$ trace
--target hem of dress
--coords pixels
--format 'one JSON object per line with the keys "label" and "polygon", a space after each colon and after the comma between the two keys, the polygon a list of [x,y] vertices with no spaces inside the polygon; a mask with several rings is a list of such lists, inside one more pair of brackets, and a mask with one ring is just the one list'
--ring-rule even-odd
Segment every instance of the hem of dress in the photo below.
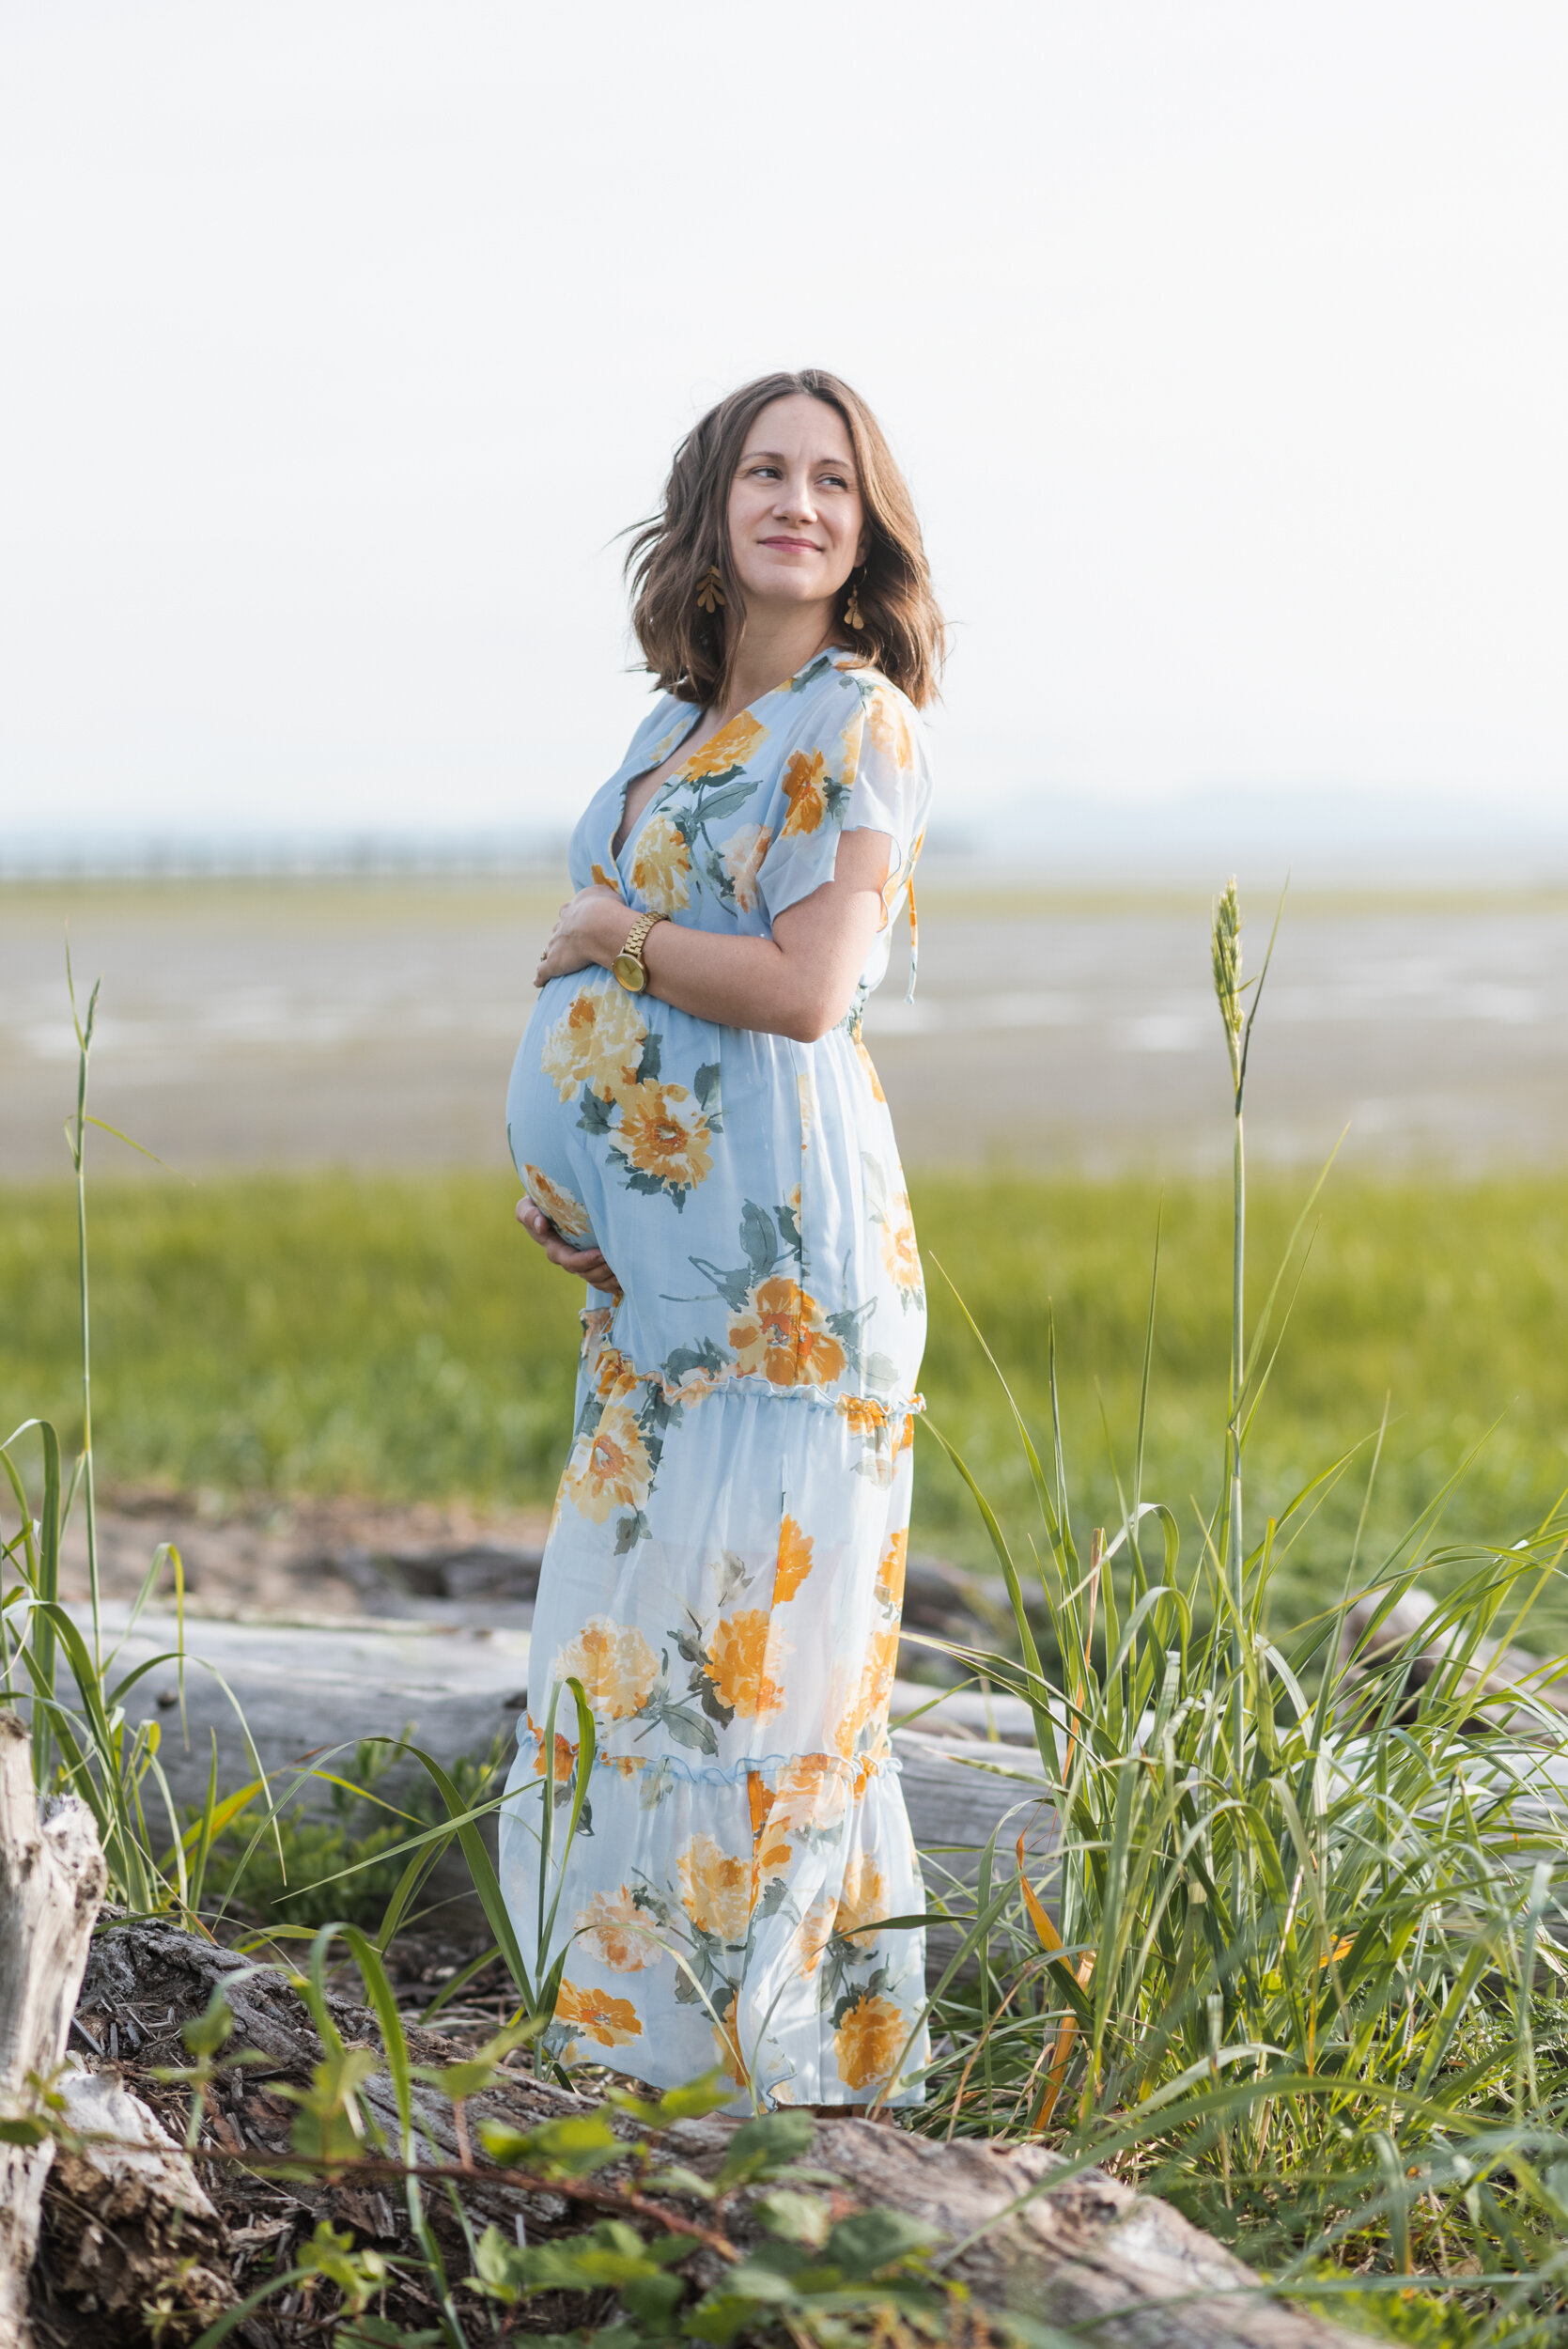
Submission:
{"label": "hem of dress", "polygon": [[[593,2062],[597,2067],[661,2092],[688,2085],[688,2077],[659,2064],[644,2069],[615,2050],[602,2051],[595,2046],[582,2060]],[[920,2108],[926,2101],[924,2079],[920,2077],[882,2097],[870,2092],[856,2100],[846,2098],[835,2106],[846,2117],[868,2112],[874,2101],[878,2110]],[[813,2106],[796,2105],[757,2082],[754,2102],[749,2089],[743,2086],[717,2111],[730,2115],[764,2111],[813,2110]],[[834,2104],[837,2100],[818,2098],[815,2105]]]}

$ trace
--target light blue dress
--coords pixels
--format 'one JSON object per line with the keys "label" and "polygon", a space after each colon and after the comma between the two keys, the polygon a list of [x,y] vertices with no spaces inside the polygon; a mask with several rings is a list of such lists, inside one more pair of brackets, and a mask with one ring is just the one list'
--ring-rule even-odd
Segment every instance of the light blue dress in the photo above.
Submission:
{"label": "light blue dress", "polygon": [[553,1769],[560,1828],[577,1759],[570,1676],[594,1708],[598,1751],[583,1823],[565,1865],[554,1947],[570,1940],[550,2046],[664,2086],[721,2064],[737,2104],[915,2101],[924,2057],[923,1934],[881,1921],[922,1912],[923,1888],[886,1731],[902,1601],[924,1299],[908,1199],[885,1098],[861,1037],[861,1008],[887,969],[890,929],[908,895],[930,798],[924,727],[907,698],[848,654],[825,653],[728,723],[662,783],[616,858],[612,849],[629,782],[664,761],[697,721],[692,706],[662,697],[573,832],[572,885],[609,882],[634,907],[725,936],[768,936],[773,920],[831,879],[843,832],[871,828],[892,842],[881,928],[846,1019],[815,1044],[718,1025],[626,989],[597,966],[548,984],[519,1050],[507,1101],[509,1143],[529,1194],[568,1238],[599,1245],[622,1286],[616,1304],[589,1292],[573,1447],[551,1520],[532,1637],[529,1702],[502,1821],[503,1884],[527,1946],[536,1935],[545,1724],[557,1688]]}

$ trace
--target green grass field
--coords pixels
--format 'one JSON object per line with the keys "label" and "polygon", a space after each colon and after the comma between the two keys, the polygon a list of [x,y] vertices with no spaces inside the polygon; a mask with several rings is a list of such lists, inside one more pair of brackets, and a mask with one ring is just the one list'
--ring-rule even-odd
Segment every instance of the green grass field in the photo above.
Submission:
{"label": "green grass field", "polygon": [[[267,1488],[518,1501],[549,1498],[567,1442],[579,1292],[516,1231],[506,1178],[458,1175],[366,1180],[323,1176],[101,1185],[90,1196],[97,1453],[108,1486],[159,1482],[230,1494]],[[1444,1535],[1507,1543],[1545,1515],[1568,1479],[1568,1177],[1532,1174],[1451,1185],[1332,1176],[1321,1203],[1289,1333],[1253,1438],[1249,1495],[1254,1526],[1343,1450],[1374,1434],[1388,1396],[1391,1417],[1362,1553],[1374,1561],[1483,1438],[1481,1452],[1450,1506]],[[1030,1179],[1021,1175],[912,1185],[931,1293],[931,1333],[923,1382],[930,1411],[1021,1536],[1032,1521],[1026,1477],[999,1388],[941,1274],[956,1284],[1039,1435],[1047,1425],[1048,1325],[1054,1318],[1072,1494],[1080,1529],[1116,1515],[1102,1412],[1125,1472],[1130,1462],[1158,1193],[1150,1180]],[[1225,1180],[1167,1188],[1145,1492],[1169,1501],[1187,1527],[1213,1501],[1219,1476],[1229,1297],[1229,1186]],[[8,1425],[39,1412],[79,1433],[73,1199],[64,1187],[0,1192],[1,1401]],[[1279,1586],[1281,1605],[1312,1610],[1345,1563],[1371,1445],[1298,1539]],[[990,1553],[972,1504],[933,1443],[922,1445],[914,1546],[982,1563]],[[1272,1177],[1251,1190],[1251,1288],[1262,1296],[1308,1185]],[[1538,1636],[1568,1628],[1568,1605],[1546,1600]]]}

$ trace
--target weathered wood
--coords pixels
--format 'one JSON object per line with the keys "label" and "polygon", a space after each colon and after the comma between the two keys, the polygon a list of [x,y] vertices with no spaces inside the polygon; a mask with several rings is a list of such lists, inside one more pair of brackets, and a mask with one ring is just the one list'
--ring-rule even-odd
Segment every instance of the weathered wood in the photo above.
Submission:
{"label": "weathered wood", "polygon": [[60,2148],[45,2183],[44,2222],[53,2288],[102,2320],[111,2338],[124,2319],[131,2331],[140,2331],[142,2310],[159,2309],[166,2339],[188,2339],[236,2299],[223,2257],[223,2229],[217,2211],[196,2178],[192,2163],[144,2101],[110,2074],[96,2074],[72,2065],[57,2084],[66,2100],[66,2123],[86,2139],[78,2153]]}
{"label": "weathered wood", "polygon": [[[950,2271],[983,2307],[1015,2310],[1059,2327],[1093,2326],[1093,2339],[1124,2349],[1354,2349],[1363,2339],[1275,2295],[1256,2274],[1166,2203],[1092,2170],[1053,2185],[1060,2159],[1042,2146],[933,2141],[899,2128],[850,2119],[819,2123],[810,2161],[837,2175],[861,2205],[904,2210],[954,2246],[985,2230],[954,2258]],[[280,1973],[248,1969],[237,1956],[163,1926],[120,1928],[102,1938],[83,1998],[103,2014],[136,2003],[198,2013],[218,1983],[227,1990],[238,2020],[235,2044],[260,2047],[277,2071],[303,2079],[320,2049],[305,2011]],[[516,2189],[500,2171],[485,2169],[462,2193],[476,2221],[495,2218],[508,2235],[521,2215],[531,2239],[582,2225],[585,2214],[557,2195]],[[523,2076],[470,2102],[470,2126],[491,2115],[520,2127],[585,2108],[582,2098]],[[737,2123],[721,2116],[678,2125],[666,2140],[676,2158],[702,2175],[717,2170]],[[458,2153],[450,2108],[425,2090],[418,2097],[431,2152],[448,2161]],[[372,2016],[341,1999],[334,2002],[334,2022],[349,2043],[377,2044]],[[412,2050],[418,2061],[449,2061],[456,2050],[431,2034],[412,2032]],[[396,2139],[396,2106],[385,2076],[370,2083],[369,2098]],[[718,2282],[723,2271],[704,2252],[693,2270],[698,2283]],[[743,2207],[726,2220],[743,2237],[748,2224]]]}
{"label": "weathered wood", "polygon": [[[1385,1597],[1377,1589],[1367,1593],[1347,1610],[1341,1636],[1341,1663],[1370,1672],[1389,1671],[1405,1651],[1404,1670],[1412,1692],[1423,1686],[1470,1637],[1462,1620],[1423,1637],[1424,1628],[1440,1609],[1439,1599],[1414,1585],[1397,1599],[1374,1632],[1370,1629]],[[1487,1700],[1477,1724],[1524,1734],[1542,1729],[1542,1711],[1568,1716],[1568,1665],[1562,1657],[1544,1658],[1494,1640],[1478,1640],[1473,1657],[1458,1676],[1458,1688]],[[1512,1706],[1498,1701],[1513,1693],[1530,1701]]]}
{"label": "weathered wood", "polygon": [[[183,1735],[175,1664],[153,1669],[126,1696],[129,1719],[154,1719],[162,1725],[160,1758],[177,1802],[197,1804],[205,1796],[212,1738],[217,1738],[220,1793],[247,1782],[253,1767],[238,1714],[279,1798],[316,1755],[322,1766],[352,1777],[355,1741],[408,1732],[445,1767],[460,1755],[484,1754],[498,1735],[508,1744],[525,1699],[529,1643],[526,1630],[388,1624],[307,1626],[187,1621]],[[1028,1736],[1027,1708],[1010,1699],[974,1696],[946,1696],[912,1728],[893,1733],[911,1828],[934,1893],[974,1877],[972,1852],[996,1832],[1005,1859],[1023,1832],[1048,1908],[1053,1898],[1048,1862],[1055,1843],[1054,1815],[1041,1798],[1042,1766]],[[123,1643],[122,1665],[136,1664],[174,1647],[178,1627],[172,1618],[144,1616]],[[460,1903],[469,1892],[466,1867],[455,1852],[431,1882],[430,1897]],[[934,1692],[899,1683],[893,1716],[926,1703]],[[929,1950],[933,1970],[948,1962],[953,1939],[938,1934]],[[329,1790],[305,1780],[304,1798],[325,1805]],[[992,1724],[1000,1734],[995,1743],[982,1734]]]}
{"label": "weathered wood", "polygon": [[[8,2115],[26,2114],[36,2102],[28,2081],[52,2075],[62,2061],[96,1918],[106,1888],[106,1870],[90,1812],[72,1797],[39,1806],[34,1790],[29,1732],[14,1714],[0,1713],[0,2109]],[[27,2280],[37,2248],[42,2196],[54,2147],[48,2138],[35,2146],[0,2142],[0,2349],[29,2349],[33,2337],[27,2316]]]}

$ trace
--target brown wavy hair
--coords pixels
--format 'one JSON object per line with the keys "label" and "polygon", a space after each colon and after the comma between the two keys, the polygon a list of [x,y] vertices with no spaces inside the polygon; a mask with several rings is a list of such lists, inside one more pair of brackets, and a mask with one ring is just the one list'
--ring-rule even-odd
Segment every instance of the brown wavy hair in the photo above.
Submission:
{"label": "brown wavy hair", "polygon": [[[857,654],[923,708],[934,698],[946,648],[946,624],[934,598],[920,527],[909,492],[873,412],[849,385],[822,369],[770,373],[738,388],[703,415],[676,449],[660,512],[633,526],[626,568],[632,597],[632,623],[649,670],[665,691],[706,708],[720,698],[738,640],[746,606],[731,556],[728,496],[753,425],[760,410],[781,397],[802,393],[835,409],[848,432],[863,509],[869,552],[852,576],[864,630],[844,634]],[[699,600],[700,583],[714,565],[722,579],[723,604],[710,613]]]}

